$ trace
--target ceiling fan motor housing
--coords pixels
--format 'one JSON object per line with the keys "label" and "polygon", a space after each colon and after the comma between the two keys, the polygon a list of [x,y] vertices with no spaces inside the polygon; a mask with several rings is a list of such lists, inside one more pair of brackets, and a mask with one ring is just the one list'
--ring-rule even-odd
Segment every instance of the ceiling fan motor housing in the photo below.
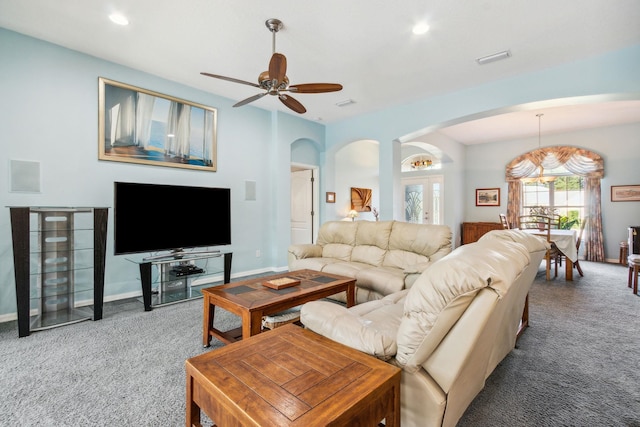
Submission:
{"label": "ceiling fan motor housing", "polygon": [[276,94],[275,91],[279,90],[283,90],[287,88],[289,84],[289,80],[287,76],[284,77],[283,81],[279,84],[277,88],[272,88],[272,80],[270,78],[268,70],[261,72],[258,78],[258,82],[261,88],[270,91],[273,89],[274,93],[271,94]]}

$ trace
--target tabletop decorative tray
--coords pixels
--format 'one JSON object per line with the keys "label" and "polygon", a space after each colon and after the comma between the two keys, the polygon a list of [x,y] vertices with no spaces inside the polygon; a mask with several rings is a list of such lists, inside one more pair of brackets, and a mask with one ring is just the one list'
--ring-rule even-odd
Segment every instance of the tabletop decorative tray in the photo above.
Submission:
{"label": "tabletop decorative tray", "polygon": [[278,290],[298,285],[300,284],[300,280],[295,279],[287,277],[273,279],[266,281],[262,282],[262,285],[269,288]]}

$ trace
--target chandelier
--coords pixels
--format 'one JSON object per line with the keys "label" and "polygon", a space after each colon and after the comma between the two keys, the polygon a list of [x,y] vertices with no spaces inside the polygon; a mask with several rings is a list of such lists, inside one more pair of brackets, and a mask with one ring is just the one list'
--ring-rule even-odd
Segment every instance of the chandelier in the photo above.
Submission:
{"label": "chandelier", "polygon": [[431,159],[423,159],[419,160],[416,160],[411,163],[411,167],[414,169],[424,169],[429,168],[431,167],[433,163]]}
{"label": "chandelier", "polygon": [[[539,166],[539,170],[538,175],[534,177],[522,178],[521,180],[522,182],[537,183],[546,183],[550,182],[555,181],[556,177],[554,176],[544,176],[544,169],[541,162]],[[539,145],[538,149],[541,150],[541,118],[544,114],[540,113],[535,115],[538,117],[538,141]]]}

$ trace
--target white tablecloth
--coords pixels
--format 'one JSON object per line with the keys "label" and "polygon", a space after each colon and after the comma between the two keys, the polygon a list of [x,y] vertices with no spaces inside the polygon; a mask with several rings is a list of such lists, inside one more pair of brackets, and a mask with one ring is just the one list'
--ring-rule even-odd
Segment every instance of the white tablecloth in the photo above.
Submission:
{"label": "white tablecloth", "polygon": [[[551,240],[555,243],[557,247],[567,258],[573,262],[578,261],[578,254],[576,246],[577,240],[577,235],[576,230],[559,230],[551,230],[550,235]],[[525,232],[541,236],[546,239],[546,233],[540,231],[535,229],[524,229]]]}

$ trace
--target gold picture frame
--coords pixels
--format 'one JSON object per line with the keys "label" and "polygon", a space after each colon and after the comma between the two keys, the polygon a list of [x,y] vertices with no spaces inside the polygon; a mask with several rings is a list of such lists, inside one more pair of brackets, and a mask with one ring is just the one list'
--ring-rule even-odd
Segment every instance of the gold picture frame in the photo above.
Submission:
{"label": "gold picture frame", "polygon": [[119,82],[99,77],[99,160],[183,168],[215,172],[217,168],[217,109]]}

